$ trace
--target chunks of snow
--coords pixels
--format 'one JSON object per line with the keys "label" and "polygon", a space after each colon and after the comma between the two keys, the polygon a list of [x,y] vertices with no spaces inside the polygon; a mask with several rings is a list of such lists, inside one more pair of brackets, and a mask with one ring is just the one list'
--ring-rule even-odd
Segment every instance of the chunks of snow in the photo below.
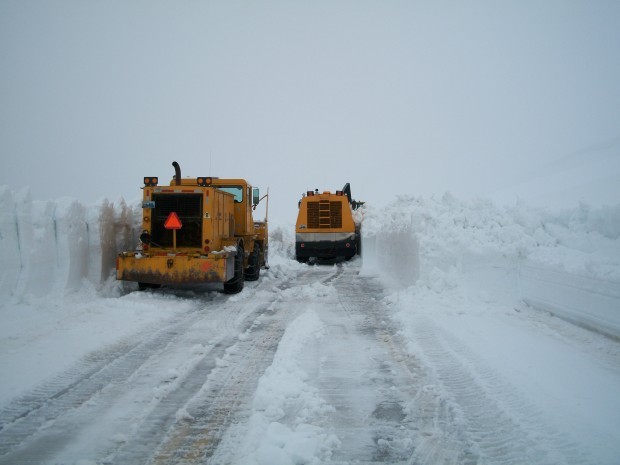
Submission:
{"label": "chunks of snow", "polygon": [[235,246],[225,246],[222,250],[218,251],[213,251],[210,253],[215,254],[220,254],[236,252],[237,251],[237,247]]}

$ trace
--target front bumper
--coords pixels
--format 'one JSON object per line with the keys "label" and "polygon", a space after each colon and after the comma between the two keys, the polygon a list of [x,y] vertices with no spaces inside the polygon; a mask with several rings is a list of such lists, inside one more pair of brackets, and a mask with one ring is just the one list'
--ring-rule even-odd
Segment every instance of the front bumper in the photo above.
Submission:
{"label": "front bumper", "polygon": [[308,258],[313,257],[325,259],[340,257],[352,257],[357,253],[358,245],[358,240],[355,233],[296,233],[296,258]]}
{"label": "front bumper", "polygon": [[223,283],[233,278],[234,271],[234,259],[235,253],[229,253],[202,255],[194,254],[167,254],[153,255],[134,252],[122,252],[117,257],[117,279],[122,280],[153,284],[184,284]]}

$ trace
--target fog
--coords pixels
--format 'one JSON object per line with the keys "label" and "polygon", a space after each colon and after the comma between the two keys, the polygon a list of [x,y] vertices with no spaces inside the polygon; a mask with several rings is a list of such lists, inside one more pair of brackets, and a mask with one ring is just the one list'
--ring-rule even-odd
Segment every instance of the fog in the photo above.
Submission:
{"label": "fog", "polygon": [[270,214],[281,221],[294,220],[298,198],[306,189],[335,190],[350,181],[354,197],[381,206],[400,194],[429,196],[447,191],[464,198],[484,196],[500,202],[524,201],[563,207],[581,202],[600,205],[620,202],[620,3],[615,1],[473,1],[469,2],[369,1],[217,1],[0,1],[0,153],[3,161],[0,183],[16,190],[29,185],[33,198],[46,199],[67,196],[93,203],[103,198],[138,200],[143,176],[158,176],[166,182],[173,175],[172,160],[179,161],[184,176],[243,177],[271,193]]}

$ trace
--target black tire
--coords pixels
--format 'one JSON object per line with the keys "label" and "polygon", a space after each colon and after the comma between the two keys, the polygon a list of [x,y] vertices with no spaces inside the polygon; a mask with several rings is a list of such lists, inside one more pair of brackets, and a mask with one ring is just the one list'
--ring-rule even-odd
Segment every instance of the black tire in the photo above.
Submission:
{"label": "black tire", "polygon": [[255,281],[259,279],[261,266],[260,265],[260,247],[258,243],[255,243],[253,252],[250,256],[248,262],[248,267],[245,271],[245,281]]}
{"label": "black tire", "polygon": [[309,257],[304,257],[296,256],[296,260],[300,263],[308,263],[309,259]]}
{"label": "black tire", "polygon": [[235,294],[241,292],[244,286],[244,271],[243,267],[244,257],[244,251],[242,246],[238,244],[236,254],[234,258],[234,274],[233,278],[228,281],[224,283],[224,292],[228,294]]}

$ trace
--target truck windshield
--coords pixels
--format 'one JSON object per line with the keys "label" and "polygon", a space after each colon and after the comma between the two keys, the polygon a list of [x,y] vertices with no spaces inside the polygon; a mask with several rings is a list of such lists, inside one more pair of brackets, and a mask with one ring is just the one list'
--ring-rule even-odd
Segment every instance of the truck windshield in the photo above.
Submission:
{"label": "truck windshield", "polygon": [[234,202],[237,203],[241,203],[243,200],[243,187],[241,186],[217,186],[217,188],[223,191],[230,193],[234,195]]}

